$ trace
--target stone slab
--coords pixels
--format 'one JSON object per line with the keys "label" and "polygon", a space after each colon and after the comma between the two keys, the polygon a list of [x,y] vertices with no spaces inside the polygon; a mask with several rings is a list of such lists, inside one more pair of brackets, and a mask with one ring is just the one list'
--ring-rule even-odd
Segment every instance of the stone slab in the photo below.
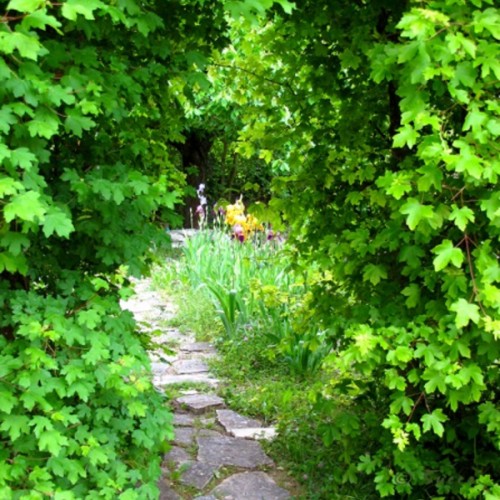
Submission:
{"label": "stone slab", "polygon": [[198,451],[198,461],[215,465],[224,465],[248,468],[255,468],[262,465],[273,465],[272,461],[263,451],[260,444],[254,441],[224,436],[219,437],[203,436],[197,437]]}
{"label": "stone slab", "polygon": [[212,429],[200,429],[198,432],[198,436],[201,437],[223,437],[224,435],[222,433]]}
{"label": "stone slab", "polygon": [[176,399],[176,402],[181,405],[185,405],[192,413],[201,414],[210,409],[220,407],[224,405],[224,401],[219,397],[215,395],[207,394],[190,394],[183,396]]}
{"label": "stone slab", "polygon": [[262,426],[261,422],[257,420],[245,417],[239,414],[232,410],[221,409],[216,411],[218,421],[228,432],[230,428],[231,429],[246,428],[252,427],[256,428]]}
{"label": "stone slab", "polygon": [[215,351],[214,347],[211,343],[205,342],[196,342],[187,344],[181,346],[181,350],[187,352],[198,353],[213,352]]}
{"label": "stone slab", "polygon": [[173,416],[173,422],[174,426],[188,426],[188,427],[193,425],[195,421],[195,417],[194,416],[189,414],[175,413]]}
{"label": "stone slab", "polygon": [[178,445],[188,446],[192,444],[194,440],[195,434],[196,432],[194,428],[190,427],[180,427],[174,430],[175,435],[174,439],[174,443]]}
{"label": "stone slab", "polygon": [[152,343],[161,345],[162,344],[171,342],[174,340],[178,340],[182,335],[179,330],[175,329],[166,329],[162,328],[162,333],[154,336],[151,339]]}
{"label": "stone slab", "polygon": [[171,450],[164,456],[164,462],[169,463],[171,462],[178,466],[188,463],[192,461],[192,459],[188,452],[182,448],[177,446],[173,446]]}
{"label": "stone slab", "polygon": [[217,498],[212,495],[205,495],[203,496],[198,496],[193,499],[194,500],[217,500]]}
{"label": "stone slab", "polygon": [[275,438],[277,434],[276,428],[270,427],[265,428],[263,427],[257,427],[255,428],[241,428],[229,429],[228,431],[232,436],[245,439],[252,439],[271,440]]}
{"label": "stone slab", "polygon": [[157,375],[165,373],[169,368],[171,363],[167,363],[155,361],[151,363],[151,368],[153,373]]}
{"label": "stone slab", "polygon": [[233,500],[287,500],[291,498],[290,494],[285,490],[277,485],[271,477],[262,472],[245,472],[232,475],[219,484],[211,493],[216,497],[229,498]]}
{"label": "stone slab", "polygon": [[130,301],[122,304],[122,308],[127,310],[131,312],[135,315],[140,315],[151,312],[155,308],[156,304],[152,304],[145,301]]}
{"label": "stone slab", "polygon": [[182,500],[182,497],[180,497],[163,479],[160,479],[158,486],[160,490],[160,493],[159,500]]}
{"label": "stone slab", "polygon": [[156,377],[157,381],[157,384],[164,386],[187,383],[205,383],[212,387],[217,387],[219,383],[219,380],[210,376],[208,373],[194,373],[196,374],[175,375],[161,374]]}
{"label": "stone slab", "polygon": [[199,490],[203,490],[209,483],[218,469],[218,467],[210,464],[195,462],[182,474],[180,479],[181,483],[185,485],[194,487]]}
{"label": "stone slab", "polygon": [[204,373],[208,372],[208,367],[206,363],[200,359],[194,358],[192,359],[187,359],[179,360],[173,363],[172,367],[179,375],[188,374],[193,374]]}

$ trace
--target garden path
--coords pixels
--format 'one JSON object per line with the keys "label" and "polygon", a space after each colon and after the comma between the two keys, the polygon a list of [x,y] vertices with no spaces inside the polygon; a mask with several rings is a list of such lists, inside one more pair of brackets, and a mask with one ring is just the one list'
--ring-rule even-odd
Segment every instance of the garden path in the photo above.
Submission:
{"label": "garden path", "polygon": [[210,343],[196,342],[193,336],[166,325],[175,315],[175,306],[169,298],[152,289],[150,280],[145,279],[136,283],[136,294],[123,305],[133,313],[141,328],[155,331],[153,338],[158,348],[150,352],[154,385],[159,390],[178,395],[170,402],[174,415],[175,436],[172,448],[164,458],[160,483],[160,500],[282,500],[292,498],[288,490],[277,485],[276,479],[289,489],[293,486],[265,453],[257,439],[271,439],[276,431],[272,428],[263,428],[257,420],[247,418],[227,408],[225,402],[216,393],[219,381],[211,375],[208,360],[218,354]]}

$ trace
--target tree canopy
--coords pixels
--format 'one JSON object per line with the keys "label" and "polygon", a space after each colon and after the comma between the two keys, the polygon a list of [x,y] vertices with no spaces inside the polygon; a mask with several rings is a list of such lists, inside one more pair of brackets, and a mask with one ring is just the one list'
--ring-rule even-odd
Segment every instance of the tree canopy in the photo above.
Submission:
{"label": "tree canopy", "polygon": [[[368,431],[373,445],[361,457],[348,456],[345,467],[358,460],[357,470],[372,475],[381,496],[409,494],[458,495],[470,498],[492,494],[499,446],[498,373],[500,319],[499,212],[500,207],[498,145],[499,13],[490,1],[439,0],[426,2],[300,2],[289,16],[275,15],[270,22],[252,26],[245,22],[233,25],[233,46],[221,55],[222,72],[237,102],[246,104],[240,150],[286,166],[274,181],[275,206],[283,212],[290,230],[290,238],[304,266],[315,263],[325,270],[325,277],[315,289],[315,318],[332,331],[332,341],[340,348],[329,361],[341,376],[318,394],[319,411],[331,411],[331,394],[344,393],[355,400],[357,424],[351,430],[333,425],[325,437],[348,434],[351,439]],[[398,482],[398,473],[410,480]]]}
{"label": "tree canopy", "polygon": [[57,3],[40,0],[12,0],[2,7],[0,30],[0,204],[0,325],[0,497],[5,498],[155,498],[161,445],[172,433],[170,416],[160,395],[152,388],[145,349],[146,339],[138,335],[131,314],[120,309],[119,298],[128,295],[129,276],[146,272],[154,251],[166,244],[165,225],[176,221],[175,210],[185,185],[183,174],[174,166],[166,143],[179,139],[182,126],[168,80],[182,73],[188,81],[192,72],[193,51],[208,53],[217,45],[224,22],[221,9],[204,6],[202,2],[182,2],[73,0]]}

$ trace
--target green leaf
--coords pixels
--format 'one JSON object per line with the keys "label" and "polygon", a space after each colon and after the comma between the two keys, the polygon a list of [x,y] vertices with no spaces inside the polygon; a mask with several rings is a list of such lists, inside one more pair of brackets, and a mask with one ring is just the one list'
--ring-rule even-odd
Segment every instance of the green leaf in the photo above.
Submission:
{"label": "green leaf", "polygon": [[7,134],[9,133],[11,126],[17,122],[17,119],[9,107],[4,106],[0,110],[0,132]]}
{"label": "green leaf", "polygon": [[482,199],[480,205],[481,209],[485,212],[489,220],[493,222],[497,222],[497,225],[500,226],[500,192],[494,192],[487,198]]}
{"label": "green leaf", "polygon": [[68,238],[70,233],[74,231],[75,229],[68,213],[57,207],[52,206],[48,210],[44,219],[43,228],[43,233],[47,238],[55,233],[59,236]]}
{"label": "green leaf", "polygon": [[391,413],[398,414],[401,410],[406,415],[410,414],[414,404],[413,400],[407,396],[403,395],[397,398],[391,403],[390,408]]}
{"label": "green leaf", "polygon": [[82,478],[87,477],[87,473],[81,462],[77,461],[77,460],[60,457],[56,457],[52,456],[54,457],[50,457],[47,463],[48,468],[52,470],[57,476],[67,478],[71,484],[75,484]]}
{"label": "green leaf", "polygon": [[77,110],[68,111],[68,115],[65,121],[65,127],[66,131],[71,132],[78,137],[82,137],[82,130],[89,130],[97,124],[93,120],[81,114]]}
{"label": "green leaf", "polygon": [[46,0],[11,0],[7,6],[7,10],[15,10],[19,12],[32,12],[42,7],[46,4]]}
{"label": "green leaf", "polygon": [[421,264],[421,259],[425,256],[425,252],[421,247],[413,245],[402,246],[399,257],[399,260],[407,263],[410,267],[415,268],[419,267]]}
{"label": "green leaf", "polygon": [[403,173],[398,173],[392,177],[392,182],[390,186],[386,191],[389,195],[393,196],[397,200],[401,199],[405,194],[412,191],[411,179],[411,175],[405,172]]}
{"label": "green leaf", "polygon": [[78,15],[81,14],[86,19],[91,20],[95,19],[93,12],[97,9],[105,7],[105,4],[99,0],[67,0],[62,7],[62,16],[72,21],[76,20]]}
{"label": "green leaf", "polygon": [[4,252],[2,254],[0,251],[0,272],[6,270],[11,273],[14,273],[18,272],[25,275],[27,271],[26,258],[24,255],[10,255]]}
{"label": "green leaf", "polygon": [[411,149],[416,144],[419,134],[415,129],[408,124],[401,128],[398,133],[394,136],[393,141],[393,147],[397,148],[401,148],[407,145]]}
{"label": "green leaf", "polygon": [[30,420],[27,416],[21,415],[9,415],[2,418],[3,422],[0,426],[0,430],[7,432],[9,436],[12,441],[16,440],[21,434],[25,434],[29,432],[29,424]]}
{"label": "green leaf", "polygon": [[[440,371],[432,370],[428,370],[425,374],[428,380],[425,384],[424,388],[427,393],[433,393],[438,389],[443,395],[446,391],[447,387],[445,379],[445,375]],[[431,375],[429,378],[429,373]]]}
{"label": "green leaf", "polygon": [[391,477],[388,469],[381,469],[375,476],[374,483],[375,481],[377,491],[378,491],[381,497],[392,496],[395,494],[395,490],[394,486],[391,481]]}
{"label": "green leaf", "polygon": [[90,309],[79,312],[77,319],[79,325],[86,325],[87,327],[92,329],[96,327],[101,321],[101,314],[95,309]]}
{"label": "green leaf", "polygon": [[4,217],[6,222],[10,222],[16,218],[31,222],[37,219],[43,219],[43,217],[46,212],[44,205],[39,200],[40,196],[39,192],[30,191],[16,195],[9,203],[7,203],[4,208]]}
{"label": "green leaf", "polygon": [[82,356],[86,363],[92,365],[97,365],[101,361],[109,358],[109,350],[102,345],[99,341],[95,341],[89,351]]}
{"label": "green leaf", "polygon": [[73,104],[76,100],[73,94],[73,89],[63,87],[59,85],[53,85],[47,90],[46,95],[50,102],[56,105],[56,106],[60,106],[62,102],[69,104]]}
{"label": "green leaf", "polygon": [[413,350],[406,346],[399,346],[394,349],[389,351],[387,355],[387,361],[392,364],[397,364],[401,363],[405,364],[409,362],[409,361],[413,359]]}
{"label": "green leaf", "polygon": [[493,8],[488,8],[483,11],[478,10],[474,11],[474,25],[476,33],[482,33],[484,29],[489,32],[495,39],[500,40],[500,16],[497,9]]}
{"label": "green leaf", "polygon": [[461,267],[464,261],[464,255],[462,251],[458,248],[454,247],[453,243],[449,240],[445,240],[440,244],[433,249],[433,253],[437,254],[433,261],[433,264],[436,271],[440,271],[447,267],[451,263],[457,268]]}
{"label": "green leaf", "polygon": [[475,83],[477,76],[477,70],[475,69],[470,61],[465,61],[458,64],[455,70],[455,77],[460,83],[466,87],[473,87]]}
{"label": "green leaf", "polygon": [[415,230],[415,229],[421,221],[426,220],[433,219],[435,214],[432,206],[426,205],[421,204],[416,198],[411,198],[401,207],[400,211],[402,214],[407,215],[406,223],[411,230]]}
{"label": "green leaf", "polygon": [[417,345],[415,352],[415,357],[417,358],[424,357],[425,363],[428,367],[429,366],[433,365],[436,359],[441,359],[443,355],[439,347],[434,344],[429,345],[422,343]]}
{"label": "green leaf", "polygon": [[49,431],[54,429],[54,424],[48,418],[43,416],[38,415],[34,416],[30,423],[33,428],[33,432],[38,439],[41,435],[44,431]]}
{"label": "green leaf", "polygon": [[77,394],[79,398],[86,402],[89,400],[89,395],[95,391],[93,385],[89,382],[81,381],[77,381],[70,385],[67,391],[68,396],[72,396],[73,394]]}
{"label": "green leaf", "polygon": [[440,437],[442,437],[444,432],[444,426],[441,424],[449,419],[448,418],[441,409],[435,409],[432,413],[423,415],[421,419],[423,425],[422,427],[424,432],[428,432],[432,429],[433,432]]}
{"label": "green leaf", "polygon": [[38,442],[38,447],[40,451],[47,451],[53,455],[57,456],[63,447],[67,446],[69,442],[67,437],[64,436],[59,432],[55,430],[48,430],[41,433]]}
{"label": "green leaf", "polygon": [[431,187],[433,187],[440,192],[442,188],[443,174],[440,168],[432,165],[426,165],[416,170],[422,176],[418,178],[417,183],[418,190],[421,192],[425,192],[429,191]]}
{"label": "green leaf", "polygon": [[482,175],[484,171],[484,167],[480,157],[469,152],[462,152],[455,165],[456,172],[466,172],[472,177],[476,179],[481,179]]}
{"label": "green leaf", "polygon": [[370,281],[373,285],[377,285],[382,279],[387,279],[388,275],[387,276],[387,271],[384,266],[371,264],[369,264],[364,268],[363,279],[365,281]]}
{"label": "green leaf", "polygon": [[467,131],[472,129],[475,132],[479,132],[485,123],[488,119],[488,114],[484,113],[479,110],[477,105],[470,106],[470,110],[464,122],[463,131]]}
{"label": "green leaf", "polygon": [[471,321],[477,324],[480,319],[480,311],[479,307],[475,304],[473,304],[462,298],[453,303],[450,307],[450,310],[456,313],[455,323],[458,328],[462,328],[468,325]]}
{"label": "green leaf", "polygon": [[5,413],[10,414],[12,410],[16,405],[18,403],[17,399],[13,396],[11,392],[7,392],[3,390],[0,390],[0,411],[4,412]]}
{"label": "green leaf", "polygon": [[402,294],[407,297],[405,303],[408,308],[414,308],[419,304],[420,300],[420,287],[416,284],[413,283],[402,290]]}
{"label": "green leaf", "polygon": [[[95,466],[101,464],[105,464],[109,463],[110,459],[109,453],[107,449],[100,447],[95,447],[90,450],[88,454],[88,458],[91,464]],[[134,433],[139,431],[137,429]]]}
{"label": "green leaf", "polygon": [[85,372],[83,368],[84,364],[82,360],[74,360],[71,364],[67,364],[63,369],[62,372],[66,380],[70,385],[76,381],[85,378]]}
{"label": "green leaf", "polygon": [[46,30],[46,26],[50,26],[55,29],[57,33],[62,34],[59,28],[63,25],[55,18],[56,17],[47,14],[46,12],[40,10],[32,13],[25,17],[22,23],[22,27],[27,30],[34,28],[42,30]]}
{"label": "green leaf", "polygon": [[283,9],[286,14],[291,14],[294,9],[296,9],[296,4],[287,0],[276,0],[276,1]]}
{"label": "green leaf", "polygon": [[452,206],[453,209],[449,217],[450,220],[453,220],[456,226],[464,232],[468,223],[469,222],[475,222],[475,217],[474,212],[468,207],[463,207],[459,208],[455,205]]}
{"label": "green leaf", "polygon": [[389,389],[393,390],[396,389],[401,392],[403,392],[407,386],[406,381],[403,377],[397,374],[396,370],[392,369],[386,371],[385,383]]}
{"label": "green leaf", "polygon": [[24,147],[21,147],[11,151],[11,162],[13,166],[17,166],[25,170],[29,170],[33,165],[37,163],[38,159],[36,155],[34,154],[28,149]]}
{"label": "green leaf", "polygon": [[10,158],[11,154],[11,150],[5,145],[6,144],[0,143],[0,163],[2,163],[4,159],[6,159]]}
{"label": "green leaf", "polygon": [[409,66],[412,70],[410,76],[410,82],[413,84],[421,83],[425,82],[428,78],[426,75],[426,70],[430,67],[431,63],[431,58],[427,52],[425,46],[425,44],[421,44],[418,49],[418,53],[414,59],[410,62]]}
{"label": "green leaf", "polygon": [[0,179],[0,198],[7,196],[13,195],[19,192],[19,190],[23,189],[23,184],[16,180],[10,177],[4,177]]}
{"label": "green leaf", "polygon": [[42,108],[37,110],[35,118],[27,123],[27,127],[32,138],[37,136],[49,139],[58,133],[59,120],[55,113],[45,108]]}
{"label": "green leaf", "polygon": [[483,374],[480,367],[476,363],[471,362],[466,365],[457,373],[457,377],[459,378],[463,385],[469,384],[471,380],[476,384],[480,386],[484,386],[484,379]]}
{"label": "green leaf", "polygon": [[0,52],[3,52],[7,54],[12,54],[16,49],[21,56],[30,59],[37,60],[39,54],[46,53],[46,51],[40,43],[34,36],[30,36],[19,32],[0,32]]}
{"label": "green leaf", "polygon": [[119,205],[125,200],[125,196],[120,185],[116,184],[112,186],[112,193],[113,199],[117,205]]}

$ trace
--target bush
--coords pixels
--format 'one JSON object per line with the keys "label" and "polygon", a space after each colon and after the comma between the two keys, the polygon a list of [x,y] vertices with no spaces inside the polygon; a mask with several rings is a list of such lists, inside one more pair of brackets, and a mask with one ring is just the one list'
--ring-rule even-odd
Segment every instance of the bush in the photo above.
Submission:
{"label": "bush", "polygon": [[[200,40],[198,32],[183,33],[184,6],[176,2],[157,6],[155,2],[70,0],[59,3],[31,0],[9,0],[0,25],[0,388],[0,497],[7,499],[156,498],[160,453],[172,433],[171,419],[164,400],[151,386],[148,356],[130,313],[121,311],[119,301],[130,283],[121,270],[135,276],[147,272],[153,256],[150,249],[161,249],[167,242],[163,227],[175,222],[174,206],[183,191],[183,176],[173,168],[165,143],[178,138],[180,125],[173,112],[167,76],[187,72],[186,46],[197,47]],[[217,9],[197,10],[190,19],[217,16]],[[180,52],[173,63],[173,45]]]}

